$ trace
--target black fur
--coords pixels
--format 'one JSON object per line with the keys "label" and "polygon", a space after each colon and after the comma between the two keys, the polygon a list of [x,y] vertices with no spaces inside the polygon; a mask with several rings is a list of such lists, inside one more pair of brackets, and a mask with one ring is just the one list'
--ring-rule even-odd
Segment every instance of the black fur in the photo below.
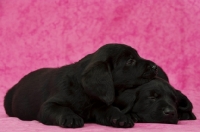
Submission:
{"label": "black fur", "polygon": [[123,44],[107,44],[96,51],[95,53],[88,55],[76,63],[58,68],[43,68],[32,72],[25,76],[7,92],[4,102],[4,106],[7,114],[13,117],[17,117],[22,120],[37,120],[48,125],[57,125],[63,127],[71,127],[75,128],[84,126],[84,122],[95,122],[103,125],[107,125],[117,127],[133,127],[133,120],[128,116],[122,113],[118,108],[111,105],[115,99],[115,95],[127,89],[139,86],[150,81],[156,74],[157,70],[157,66],[151,61],[143,59],[138,55],[137,51],[130,47]]}

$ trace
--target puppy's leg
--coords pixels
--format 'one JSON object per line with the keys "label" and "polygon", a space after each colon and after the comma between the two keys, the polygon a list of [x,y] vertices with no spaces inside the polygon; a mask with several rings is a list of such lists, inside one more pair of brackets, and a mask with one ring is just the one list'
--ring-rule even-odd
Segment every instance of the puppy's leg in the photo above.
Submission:
{"label": "puppy's leg", "polygon": [[123,114],[117,107],[111,106],[102,106],[104,107],[94,108],[92,112],[92,113],[94,120],[95,118],[96,123],[103,125],[117,127],[126,128],[133,127],[134,125],[134,123],[132,119],[128,116]]}
{"label": "puppy's leg", "polygon": [[38,121],[39,121],[45,124],[50,125],[57,125],[62,127],[71,128],[75,128],[82,127],[84,124],[84,122],[82,118],[76,114],[68,107],[62,105],[57,102],[45,102],[41,107],[40,111],[38,115]]}

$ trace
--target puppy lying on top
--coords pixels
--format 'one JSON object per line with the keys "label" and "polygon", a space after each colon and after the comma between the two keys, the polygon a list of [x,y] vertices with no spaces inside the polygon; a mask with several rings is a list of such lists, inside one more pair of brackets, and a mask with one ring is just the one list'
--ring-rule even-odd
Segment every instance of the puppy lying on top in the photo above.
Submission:
{"label": "puppy lying on top", "polygon": [[[98,49],[95,53],[86,56],[76,63],[58,68],[43,68],[32,72],[25,76],[7,92],[4,102],[4,106],[7,114],[12,117],[17,117],[22,120],[38,120],[38,121],[48,125],[57,125],[62,127],[73,128],[82,127],[85,122],[95,122],[100,124],[118,127],[133,127],[133,120],[137,118],[131,115],[135,112],[132,112],[133,108],[132,104],[129,104],[135,99],[127,100],[123,100],[123,96],[126,95],[126,90],[134,88],[146,83],[153,79],[156,75],[157,71],[161,71],[162,75],[166,77],[165,73],[151,61],[143,59],[138,55],[137,51],[129,46],[122,44],[108,44]],[[115,99],[115,95],[119,96]],[[115,106],[112,105],[114,101]]]}

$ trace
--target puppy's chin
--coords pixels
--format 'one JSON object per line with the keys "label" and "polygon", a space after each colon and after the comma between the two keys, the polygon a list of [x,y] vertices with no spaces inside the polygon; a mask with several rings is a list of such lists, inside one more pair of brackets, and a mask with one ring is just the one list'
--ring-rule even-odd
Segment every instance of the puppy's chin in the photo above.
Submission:
{"label": "puppy's chin", "polygon": [[170,119],[172,120],[159,121],[153,120],[149,120],[145,121],[145,120],[142,122],[140,123],[155,123],[168,124],[178,124],[178,118],[177,120],[175,119]]}
{"label": "puppy's chin", "polygon": [[155,117],[149,116],[151,115],[141,116],[135,113],[133,114],[134,113],[130,114],[132,119],[133,119],[134,122],[141,123],[154,123],[169,124],[178,124],[178,118],[177,117],[171,118],[166,118],[162,117],[158,118],[157,116],[157,118]]}
{"label": "puppy's chin", "polygon": [[148,120],[142,119],[144,120],[139,120],[136,122],[141,123],[155,123],[168,124],[178,124],[178,119],[171,119],[163,120],[159,121],[161,120],[147,119]]}
{"label": "puppy's chin", "polygon": [[148,79],[152,80],[153,79],[157,76],[157,72],[152,71],[148,71],[148,72],[143,73],[142,78]]}
{"label": "puppy's chin", "polygon": [[136,88],[137,87],[145,84],[146,86],[146,84],[156,78],[155,77],[154,75],[152,76],[147,78],[143,77],[140,78],[135,80],[132,86],[132,88]]}

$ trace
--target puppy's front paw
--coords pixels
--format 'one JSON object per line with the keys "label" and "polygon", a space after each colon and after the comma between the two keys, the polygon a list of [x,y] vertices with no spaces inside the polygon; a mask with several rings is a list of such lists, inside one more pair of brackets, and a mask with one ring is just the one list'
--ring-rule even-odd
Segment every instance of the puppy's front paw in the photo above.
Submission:
{"label": "puppy's front paw", "polygon": [[112,115],[109,120],[111,124],[111,126],[115,127],[128,128],[133,127],[134,126],[134,122],[133,121],[129,116],[125,115]]}
{"label": "puppy's front paw", "polygon": [[58,122],[59,126],[67,128],[76,128],[83,127],[84,126],[84,122],[82,118],[77,115],[69,115],[65,116],[62,116],[60,117]]}

